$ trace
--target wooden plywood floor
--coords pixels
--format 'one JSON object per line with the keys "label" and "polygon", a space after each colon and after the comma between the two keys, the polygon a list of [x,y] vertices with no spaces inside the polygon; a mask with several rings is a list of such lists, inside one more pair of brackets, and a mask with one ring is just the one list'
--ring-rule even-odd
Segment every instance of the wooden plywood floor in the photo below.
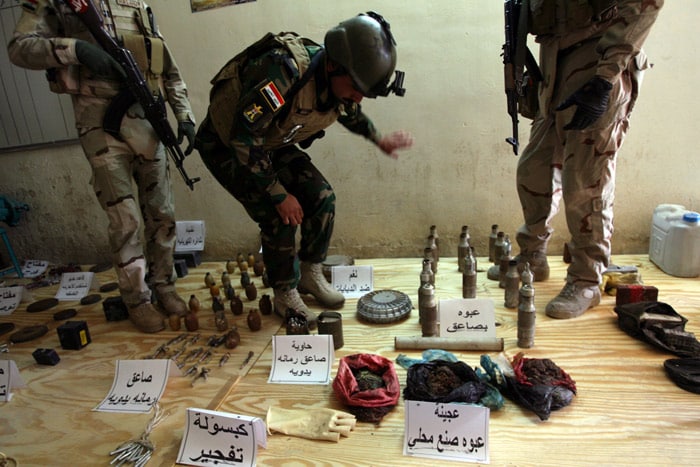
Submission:
{"label": "wooden plywood floor", "polygon": [[[534,347],[525,351],[527,357],[551,359],[568,372],[577,383],[578,393],[572,404],[543,421],[509,401],[490,416],[490,457],[492,465],[544,466],[581,465],[697,465],[700,454],[700,396],[677,388],[664,374],[663,361],[674,357],[626,335],[617,327],[617,316],[613,311],[615,297],[605,295],[600,305],[575,320],[553,320],[544,315],[544,306],[562,287],[566,265],[557,257],[550,257],[552,273],[548,282],[536,283],[537,327]],[[11,315],[0,319],[20,327],[36,323],[48,324],[49,333],[35,341],[13,345],[0,359],[14,359],[28,387],[16,390],[12,401],[0,404],[0,451],[17,459],[22,466],[78,466],[109,465],[108,452],[126,440],[140,436],[151,415],[112,414],[92,411],[112,387],[115,360],[145,358],[162,344],[183,332],[167,330],[154,335],[139,334],[127,321],[106,322],[101,303],[85,306],[67,302],[45,312],[27,313],[27,302]],[[242,341],[222,368],[215,364],[226,349],[216,349],[209,380],[191,385],[191,378],[172,377],[160,403],[170,414],[150,435],[157,448],[150,465],[174,465],[184,429],[185,408],[206,408],[264,418],[270,404],[297,408],[320,407],[344,408],[334,398],[331,386],[267,384],[272,361],[271,335],[284,332],[279,317],[265,316],[261,331],[249,332],[244,318],[228,314],[229,321],[241,330]],[[258,451],[258,466],[307,465],[382,466],[422,465],[436,461],[402,456],[404,415],[403,400],[377,425],[360,422],[353,433],[336,444],[272,434],[268,438],[268,449]],[[362,323],[355,318],[356,300],[348,300],[342,310],[345,347],[336,351],[333,377],[340,357],[356,353],[375,353],[393,360],[401,353],[418,358],[421,351],[395,350],[394,337],[420,335],[416,312],[400,323],[382,325]],[[662,273],[643,254],[613,257],[617,265],[637,265],[645,283],[659,288],[659,300],[668,303],[689,320],[685,330],[700,334],[700,279],[678,279]],[[356,264],[374,266],[374,288],[405,291],[417,307],[420,258],[356,260]],[[203,339],[216,334],[210,297],[202,279],[207,271],[219,278],[226,265],[222,262],[203,263],[177,282],[184,299],[195,293],[203,304],[200,332]],[[494,299],[499,337],[504,338],[505,352],[509,357],[521,350],[516,345],[516,312],[503,307],[503,290],[482,271],[478,276],[478,297]],[[79,318],[87,322],[93,342],[79,351],[61,350],[52,316],[56,310],[75,307]],[[435,289],[438,299],[461,298],[461,278],[454,258],[441,258]],[[37,348],[55,348],[62,359],[57,366],[37,366],[31,354]],[[470,366],[478,366],[481,351],[453,352]],[[57,286],[33,290],[34,300],[54,296]],[[96,274],[102,284],[115,280],[111,270]],[[254,277],[260,295],[272,292]],[[249,351],[255,352],[251,363],[239,368]],[[404,386],[406,371],[397,365],[399,380]],[[246,308],[258,305],[243,298]],[[439,465],[461,465],[447,460]],[[487,261],[479,258],[480,269]],[[323,311],[310,301],[311,308]]]}

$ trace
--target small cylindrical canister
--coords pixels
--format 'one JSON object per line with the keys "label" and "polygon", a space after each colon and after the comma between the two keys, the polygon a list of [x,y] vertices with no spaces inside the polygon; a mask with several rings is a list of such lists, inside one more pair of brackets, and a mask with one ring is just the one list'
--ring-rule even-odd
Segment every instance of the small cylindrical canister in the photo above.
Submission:
{"label": "small cylindrical canister", "polygon": [[462,269],[462,298],[476,298],[476,288],[477,280],[476,265],[471,250],[468,250],[464,259],[464,265]]}
{"label": "small cylindrical canister", "polygon": [[423,337],[432,337],[439,336],[438,316],[437,307],[435,299],[435,289],[431,284],[427,283],[422,286],[419,290],[419,319]]}
{"label": "small cylindrical canister", "polygon": [[335,350],[342,348],[344,344],[342,321],[342,317],[341,313],[333,311],[324,311],[319,315],[317,324],[319,336],[329,334],[333,336],[333,344]]}
{"label": "small cylindrical canister", "polygon": [[508,266],[508,269],[505,276],[504,305],[507,308],[513,309],[518,307],[519,299],[520,275],[518,271],[518,261],[514,259],[510,259]]}
{"label": "small cylindrical canister", "polygon": [[536,315],[536,310],[534,302],[535,292],[531,282],[532,276],[527,265],[522,274],[523,285],[520,287],[519,297],[517,327],[517,345],[521,348],[530,348],[534,346]]}
{"label": "small cylindrical canister", "polygon": [[289,307],[286,311],[285,322],[287,335],[309,335],[309,327],[308,320],[305,314]]}

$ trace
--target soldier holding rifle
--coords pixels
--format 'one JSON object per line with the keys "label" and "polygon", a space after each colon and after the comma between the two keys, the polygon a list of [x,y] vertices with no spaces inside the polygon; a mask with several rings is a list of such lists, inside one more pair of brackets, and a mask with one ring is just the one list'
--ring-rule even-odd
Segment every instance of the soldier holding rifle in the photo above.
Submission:
{"label": "soldier holding rifle", "polygon": [[[46,71],[50,88],[55,92],[71,94],[81,146],[92,169],[92,183],[97,199],[109,218],[108,232],[113,262],[117,275],[121,296],[128,307],[130,320],[140,331],[150,333],[164,329],[163,317],[152,304],[152,289],[158,304],[165,313],[184,315],[188,309],[176,291],[173,255],[176,238],[173,197],[166,153],[181,154],[178,145],[186,136],[191,146],[194,138],[194,120],[184,81],[169,49],[158,31],[152,11],[140,0],[27,0],[8,49],[11,61],[20,67]],[[178,138],[173,135],[165,117],[164,100],[169,103],[178,122]],[[138,69],[131,69],[129,61],[118,61],[112,54],[121,51],[123,57],[132,57]],[[104,48],[111,43],[118,48],[108,51]],[[142,86],[148,89],[140,93],[142,100],[136,95]],[[185,177],[190,188],[195,180]],[[177,158],[176,167],[185,175]],[[140,229],[143,224],[144,238],[140,238]],[[139,190],[132,189],[134,180]]]}
{"label": "soldier holding rifle", "polygon": [[[629,118],[637,98],[642,74],[648,66],[642,47],[665,0],[506,0],[507,37],[504,55],[507,88],[519,94],[521,104],[534,102],[538,108],[528,110],[534,117],[529,140],[518,163],[517,188],[525,221],[515,238],[520,248],[519,262],[529,262],[535,280],[546,280],[549,274],[546,252],[553,231],[551,222],[563,197],[568,228],[571,236],[568,247],[572,259],[563,289],[545,308],[550,317],[564,319],[577,317],[600,302],[599,284],[610,261],[616,158],[629,126]],[[534,86],[535,99],[528,99],[523,67],[534,68],[525,62],[527,55],[524,41],[528,33],[534,34],[539,45],[539,66],[542,80]],[[517,124],[513,145],[517,150]]]}

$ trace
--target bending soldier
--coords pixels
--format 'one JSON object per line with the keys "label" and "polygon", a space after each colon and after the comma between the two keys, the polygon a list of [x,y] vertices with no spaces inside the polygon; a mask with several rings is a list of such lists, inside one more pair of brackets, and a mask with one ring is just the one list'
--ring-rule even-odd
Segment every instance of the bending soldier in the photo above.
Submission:
{"label": "bending soldier", "polygon": [[[216,178],[245,208],[250,216],[261,228],[263,257],[274,293],[274,307],[282,317],[289,308],[305,314],[312,328],[316,318],[301,298],[299,292],[312,294],[323,307],[341,308],[345,298],[324,279],[321,266],[326,257],[335,218],[335,195],[330,184],[304,151],[314,139],[323,136],[323,130],[337,120],[348,129],[369,139],[387,155],[397,158],[397,150],[410,147],[413,139],[408,133],[401,131],[382,137],[360,107],[360,101],[365,97],[387,96],[392,91],[402,96],[403,73],[397,70],[395,80],[389,85],[395,70],[396,49],[389,25],[380,15],[370,12],[344,21],[326,33],[324,46],[292,33],[266,36],[235,57],[214,77],[207,117],[198,129],[196,145],[205,164]],[[295,241],[296,228],[301,227],[301,241],[297,252]]]}

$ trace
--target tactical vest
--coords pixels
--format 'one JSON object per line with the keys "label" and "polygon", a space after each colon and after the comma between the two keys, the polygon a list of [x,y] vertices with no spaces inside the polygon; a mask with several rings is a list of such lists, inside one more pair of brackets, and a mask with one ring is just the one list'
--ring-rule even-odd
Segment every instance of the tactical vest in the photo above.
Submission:
{"label": "tactical vest", "polygon": [[111,14],[115,23],[117,39],[122,41],[123,46],[130,51],[143,74],[151,91],[157,94],[164,67],[164,42],[157,32],[157,27],[151,11],[141,0],[112,0],[108,2]]}
{"label": "tactical vest", "polygon": [[563,34],[589,25],[597,22],[607,20],[616,9],[618,0],[529,0],[530,6],[529,33],[536,35]]}
{"label": "tactical vest", "polygon": [[[291,32],[276,34],[269,33],[229,61],[211,80],[212,88],[210,95],[209,117],[221,141],[229,146],[243,135],[251,135],[265,150],[294,144],[307,139],[335,122],[340,114],[335,108],[322,112],[317,109],[316,86],[311,84],[314,80],[314,68],[309,70],[313,60],[307,47],[321,48],[317,43]],[[276,86],[262,83],[250,90],[243,90],[240,75],[249,61],[273,50],[283,48],[294,60],[298,72],[297,79],[285,95],[277,94]],[[272,95],[275,104],[265,106],[261,99],[270,100],[268,95]],[[315,57],[320,58],[321,51]],[[322,62],[317,66],[325,66]]]}
{"label": "tactical vest", "polygon": [[[152,16],[141,0],[103,0],[108,14],[104,14],[105,26],[109,33],[130,50],[144,76],[151,91],[155,93],[160,89],[165,57],[163,40],[155,30],[155,20],[151,21]],[[47,73],[51,90],[58,93],[66,93],[102,97],[112,97],[120,90],[120,83],[97,82],[88,78],[89,70],[80,66],[70,66],[65,68],[51,69]],[[95,43],[94,39],[82,22],[64,2],[65,0],[53,1],[62,23],[62,35]],[[100,8],[98,1],[96,5]]]}

